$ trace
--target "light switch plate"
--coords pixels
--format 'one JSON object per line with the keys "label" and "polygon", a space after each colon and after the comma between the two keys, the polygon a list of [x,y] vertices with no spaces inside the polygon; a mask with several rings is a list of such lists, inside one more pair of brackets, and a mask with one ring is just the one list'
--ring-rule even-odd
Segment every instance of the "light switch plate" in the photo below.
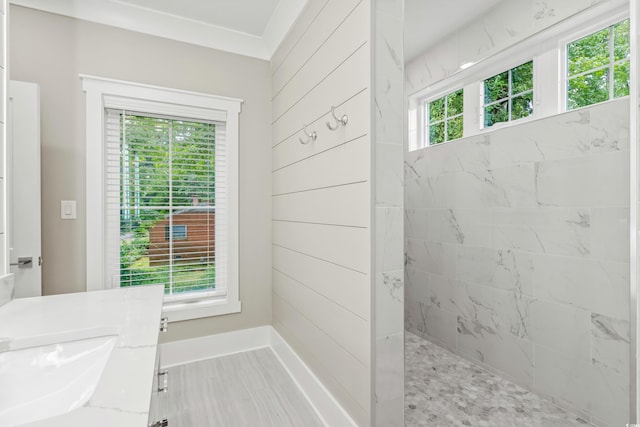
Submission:
{"label": "light switch plate", "polygon": [[65,220],[68,219],[76,219],[76,201],[74,200],[71,201],[67,200],[62,200],[61,203],[61,219]]}

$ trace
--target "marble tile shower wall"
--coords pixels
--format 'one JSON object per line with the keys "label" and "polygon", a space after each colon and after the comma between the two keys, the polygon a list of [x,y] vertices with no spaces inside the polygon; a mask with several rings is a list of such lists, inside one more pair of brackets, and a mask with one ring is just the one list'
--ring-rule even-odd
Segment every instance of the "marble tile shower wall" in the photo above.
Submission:
{"label": "marble tile shower wall", "polygon": [[551,398],[602,425],[622,425],[628,421],[629,365],[629,112],[627,98],[576,111],[409,153],[405,165],[405,234],[406,267],[405,328],[498,372],[514,381]]}
{"label": "marble tile shower wall", "polygon": [[376,229],[375,244],[375,425],[383,427],[404,427],[404,327],[403,220],[403,65],[403,0],[375,0],[374,53],[375,97],[375,225]]}

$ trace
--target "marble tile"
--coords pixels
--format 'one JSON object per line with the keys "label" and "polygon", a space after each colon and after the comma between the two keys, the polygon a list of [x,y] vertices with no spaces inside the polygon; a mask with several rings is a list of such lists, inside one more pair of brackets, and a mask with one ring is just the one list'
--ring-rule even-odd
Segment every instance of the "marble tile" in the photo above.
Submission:
{"label": "marble tile", "polygon": [[590,241],[591,221],[591,210],[583,208],[539,208],[535,209],[497,209],[493,211],[494,234],[493,241],[494,247],[509,250],[520,250],[529,252],[586,257],[590,255],[592,245]]}
{"label": "marble tile", "polygon": [[410,208],[445,208],[453,206],[453,198],[455,194],[457,174],[445,174],[432,177],[413,179],[409,178],[405,180],[405,207]]}
{"label": "marble tile", "polygon": [[425,272],[432,273],[451,278],[455,278],[456,262],[456,251],[455,246],[446,244],[429,243],[421,240],[407,239],[406,252],[406,261],[407,265],[411,264],[412,267]]}
{"label": "marble tile", "polygon": [[571,159],[548,161],[537,163],[535,169],[536,199],[538,206],[588,206],[592,207],[613,206],[628,206],[629,188],[629,167],[628,152],[610,152],[601,154]]}
{"label": "marble tile", "polygon": [[460,281],[472,284],[488,286],[506,290],[516,290],[526,295],[533,295],[533,258],[531,254],[507,250],[498,250],[487,248],[459,246],[457,250],[456,277]]}
{"label": "marble tile", "polygon": [[456,208],[471,209],[501,207],[534,207],[534,168],[532,164],[510,168],[457,173],[453,206]]}
{"label": "marble tile", "polygon": [[582,10],[586,9],[595,4],[599,3],[604,0],[534,0],[533,4],[534,8],[534,27],[538,29],[545,28],[566,18]]}
{"label": "marble tile", "polygon": [[493,289],[492,302],[495,312],[494,320],[497,329],[503,332],[522,339],[530,339],[532,326],[531,308],[535,300],[531,296],[524,295],[517,290],[507,291],[497,289]]}
{"label": "marble tile", "polygon": [[406,426],[476,426],[480,427],[515,426],[545,427],[582,426],[589,424],[585,420],[554,405],[549,401],[536,395],[509,381],[492,373],[413,334],[407,332],[405,347],[405,381],[406,385],[405,402],[405,412]]}
{"label": "marble tile", "polygon": [[404,175],[403,164],[403,156],[404,150],[402,145],[394,144],[385,144],[377,143],[375,147],[376,163],[375,168],[376,178],[375,185],[376,189],[375,200],[376,206],[399,207],[403,206],[403,191],[402,193]]}
{"label": "marble tile", "polygon": [[492,367],[503,373],[509,378],[524,386],[532,387],[534,374],[533,343],[529,341],[520,339],[509,334],[501,333],[497,330],[488,328],[481,324],[458,316],[457,321],[457,350],[462,355]]}
{"label": "marble tile", "polygon": [[455,302],[458,314],[465,319],[470,320],[498,334],[509,334],[518,338],[529,339],[531,326],[530,308],[534,299],[517,291],[507,291],[495,288],[458,283]]}
{"label": "marble tile", "polygon": [[520,125],[497,130],[491,136],[491,168],[505,168],[524,163],[529,163],[584,156],[589,153],[589,124],[590,110],[581,110],[547,118]]}
{"label": "marble tile", "polygon": [[606,425],[616,426],[628,424],[629,402],[629,378],[604,367],[593,365],[590,361],[586,362],[566,357],[542,345],[535,345],[536,361],[536,390],[546,395],[553,396],[558,402],[580,408],[600,420]]}
{"label": "marble tile", "polygon": [[406,282],[407,287],[405,295],[405,300],[410,300],[422,302],[428,305],[434,306],[442,310],[452,312],[456,312],[456,300],[457,286],[455,280],[442,276],[425,272],[411,268],[407,268],[405,272]]}
{"label": "marble tile", "polygon": [[416,269],[412,264],[408,264],[405,269],[405,278],[404,282],[405,292],[405,301],[420,301],[425,302],[429,301],[429,296],[430,294],[428,286],[428,277],[429,273]]}
{"label": "marble tile", "polygon": [[457,315],[486,329],[490,333],[497,333],[496,316],[495,308],[493,298],[492,288],[484,286],[471,285],[466,283],[458,282],[456,287],[455,302]]}
{"label": "marble tile", "polygon": [[492,240],[492,211],[489,209],[431,209],[426,212],[426,221],[424,217],[421,222],[426,223],[426,236],[425,240],[435,243],[444,243],[477,246],[491,246]]}
{"label": "marble tile", "polygon": [[404,330],[398,334],[384,337],[376,339],[376,402],[391,402],[403,397],[404,391],[404,384],[403,380],[404,376],[403,364],[404,358]]}
{"label": "marble tile", "polygon": [[622,375],[628,376],[629,370],[630,333],[628,321],[614,318],[595,313],[591,313],[591,355],[593,364],[597,366],[603,366],[609,368]]}
{"label": "marble tile", "polygon": [[617,318],[628,319],[629,277],[629,264],[576,258],[540,255],[535,257],[534,279],[535,283],[535,297],[566,304],[594,312],[600,313]]}
{"label": "marble tile", "polygon": [[489,159],[490,141],[489,137],[485,135],[481,135],[461,139],[411,152],[406,158],[407,178],[423,178],[464,171],[469,172],[489,169],[490,164]]}
{"label": "marble tile", "polygon": [[628,151],[630,147],[629,108],[629,99],[622,99],[592,106],[591,108],[590,139],[591,153],[598,153],[612,151]]}
{"label": "marble tile", "polygon": [[404,226],[403,222],[404,214],[402,207],[378,207],[375,209],[376,215],[376,272],[400,270],[403,268],[404,260],[404,240],[403,236]]}
{"label": "marble tile", "polygon": [[435,306],[416,301],[408,301],[405,305],[406,315],[406,325],[407,329],[421,336],[430,338],[445,347],[454,350],[456,347],[456,327],[457,320],[455,314],[440,309]]}
{"label": "marble tile", "polygon": [[396,270],[398,271],[376,273],[376,295],[375,299],[376,309],[375,313],[376,319],[376,337],[385,337],[401,333],[404,329],[404,277],[403,270]]}
{"label": "marble tile", "polygon": [[404,237],[421,240],[428,240],[428,231],[430,223],[428,219],[430,211],[429,209],[406,208],[404,212],[405,213],[404,220]]}
{"label": "marble tile", "polygon": [[591,257],[598,259],[629,263],[630,259],[629,232],[629,208],[623,207],[617,207],[615,208],[595,208],[591,210],[592,214],[591,235]]}
{"label": "marble tile", "polygon": [[376,421],[377,425],[392,427],[405,427],[404,416],[404,396],[401,395],[389,400],[376,402]]}
{"label": "marble tile", "polygon": [[568,357],[585,362],[590,361],[591,312],[569,305],[541,300],[535,300],[530,307],[531,322],[530,339],[536,343],[542,345]]}

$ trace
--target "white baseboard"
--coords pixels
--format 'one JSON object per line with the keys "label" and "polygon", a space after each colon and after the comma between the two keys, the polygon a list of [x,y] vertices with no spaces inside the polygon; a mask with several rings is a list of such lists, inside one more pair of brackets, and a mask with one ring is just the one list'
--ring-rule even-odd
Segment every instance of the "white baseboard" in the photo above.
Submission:
{"label": "white baseboard", "polygon": [[358,426],[344,409],[304,362],[272,326],[264,326],[256,328],[161,344],[162,360],[162,367],[166,368],[187,363],[263,348],[270,347],[323,422],[326,426],[335,427],[353,427]]}
{"label": "white baseboard", "polygon": [[269,347],[272,327],[269,325],[260,327],[207,336],[161,344],[161,363],[163,369],[170,367],[223,356]]}

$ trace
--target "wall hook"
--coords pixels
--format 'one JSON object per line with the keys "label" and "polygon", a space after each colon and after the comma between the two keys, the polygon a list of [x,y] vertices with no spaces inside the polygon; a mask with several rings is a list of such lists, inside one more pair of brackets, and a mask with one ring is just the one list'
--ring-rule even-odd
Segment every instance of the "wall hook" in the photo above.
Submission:
{"label": "wall hook", "polygon": [[303,125],[303,131],[307,137],[307,140],[305,141],[301,138],[299,138],[300,143],[304,144],[308,144],[310,142],[315,142],[317,138],[317,132],[313,131],[310,133],[307,132],[307,124]]}
{"label": "wall hook", "polygon": [[347,125],[348,121],[348,117],[346,114],[342,116],[339,118],[336,116],[335,111],[336,107],[332,105],[331,109],[331,113],[336,122],[335,126],[331,126],[330,122],[326,122],[326,126],[332,131],[337,130],[340,125],[345,126]]}

